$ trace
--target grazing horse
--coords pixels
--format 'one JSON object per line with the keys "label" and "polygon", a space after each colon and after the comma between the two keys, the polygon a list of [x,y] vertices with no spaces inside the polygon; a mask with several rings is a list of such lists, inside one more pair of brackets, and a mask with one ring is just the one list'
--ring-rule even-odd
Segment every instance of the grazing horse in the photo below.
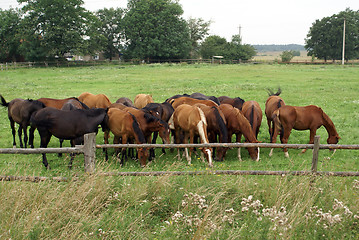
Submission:
{"label": "grazing horse", "polygon": [[[108,117],[107,124],[109,130],[115,135],[114,142],[116,144],[120,142],[120,138],[122,140],[122,144],[127,144],[129,140],[135,139],[137,144],[141,144],[146,143],[145,138],[135,117],[131,113],[118,109],[114,108],[110,108],[107,113]],[[137,148],[139,161],[142,167],[146,166],[146,161],[148,157],[148,152],[146,148]],[[122,156],[121,163],[127,159],[126,151],[125,147],[122,151]]]}
{"label": "grazing horse", "polygon": [[231,98],[227,96],[221,96],[219,97],[218,98],[219,102],[220,100],[220,104],[228,104],[233,105],[231,106],[238,108],[236,109],[242,110],[242,107],[245,101],[244,99],[243,101],[243,99],[239,97],[233,98]]}
{"label": "grazing horse", "polygon": [[[228,142],[231,142],[232,135],[236,133],[236,142],[241,142],[241,138],[242,134],[243,134],[247,142],[254,143],[258,143],[258,142],[249,122],[247,118],[243,115],[241,111],[231,105],[227,104],[221,104],[219,107],[223,113],[226,119],[229,139]],[[259,161],[259,148],[250,147],[247,148],[251,158],[254,160]],[[238,148],[238,159],[241,160],[240,148]]]}
{"label": "grazing horse", "polygon": [[220,105],[220,102],[217,97],[213,96],[208,96],[198,92],[194,93],[193,93],[188,97],[190,97],[201,100],[210,100],[214,101],[217,105]]}
{"label": "grazing horse", "polygon": [[[182,104],[176,108],[173,114],[173,125],[176,132],[176,142],[180,144],[181,133],[184,137],[183,139],[183,143],[188,143],[188,138],[190,141],[190,143],[194,143],[194,137],[199,135],[201,143],[209,143],[208,139],[207,130],[207,123],[206,118],[203,112],[199,107],[186,104]],[[207,147],[203,148],[200,148],[209,162],[209,166],[213,168],[212,157],[212,149]],[[191,164],[191,156],[192,148],[190,148],[190,152],[188,155],[188,150],[186,147],[185,151],[188,164]],[[180,153],[178,148],[178,159],[180,159]]]}
{"label": "grazing horse", "polygon": [[64,104],[70,100],[79,101],[77,98],[73,97],[69,98],[61,99],[45,98],[41,98],[36,100],[39,101],[43,103],[46,107],[51,107],[55,108],[60,109],[62,108]]}
{"label": "grazing horse", "polygon": [[[199,107],[204,113],[207,121],[207,129],[209,142],[213,143],[217,142],[222,143],[228,143],[228,130],[227,130],[225,117],[221,110],[217,107],[210,107],[206,105],[202,104],[196,104],[195,106]],[[217,150],[217,154],[213,153],[213,155],[215,155],[217,160],[222,161],[223,161],[228,148],[222,147],[218,147]],[[212,149],[215,153],[216,148]],[[218,137],[218,142],[217,139],[217,135]]]}
{"label": "grazing horse", "polygon": [[204,104],[208,106],[213,106],[218,107],[218,104],[217,104],[211,100],[204,100],[196,99],[189,97],[182,97],[175,99],[171,100],[172,107],[175,109],[180,105],[182,104],[193,105],[200,103]]}
{"label": "grazing horse", "polygon": [[[135,116],[137,121],[138,121],[140,128],[143,133],[147,143],[151,143],[151,139],[152,133],[157,132],[158,132],[163,142],[166,144],[170,143],[170,139],[169,141],[170,136],[170,132],[168,124],[164,121],[144,111],[137,109],[129,107],[126,108],[122,110],[129,112]],[[150,154],[149,158],[150,160],[154,158],[155,156],[155,152],[153,148],[150,149]]]}
{"label": "grazing horse", "polygon": [[[1,105],[8,108],[8,117],[10,121],[10,125],[12,130],[13,140],[13,147],[16,147],[15,135],[16,133],[15,126],[15,122],[19,124],[18,134],[20,143],[20,147],[23,148],[23,144],[21,136],[22,136],[22,130],[24,134],[24,139],[25,149],[27,146],[28,137],[27,132],[27,128],[30,124],[30,118],[33,113],[45,107],[44,103],[34,100],[26,100],[18,98],[11,100],[13,101],[7,102],[0,94],[1,100]],[[29,135],[29,144],[32,148],[34,147],[33,142],[35,129],[30,126]]]}
{"label": "grazing horse", "polygon": [[87,92],[85,92],[81,94],[78,99],[85,104],[90,108],[107,108],[111,103],[107,96],[103,94],[99,94],[95,95]]}
{"label": "grazing horse", "polygon": [[145,107],[148,103],[152,103],[154,102],[152,98],[152,95],[146,94],[140,94],[136,95],[136,96],[134,100],[134,105],[135,107],[140,109],[141,108]]}
{"label": "grazing horse", "polygon": [[285,105],[285,103],[281,97],[278,96],[281,94],[281,90],[279,87],[277,93],[275,93],[269,89],[268,90],[268,94],[269,96],[265,104],[265,113],[267,120],[268,127],[270,138],[271,139],[272,139],[274,127],[272,116],[274,112],[275,111],[279,108]]}
{"label": "grazing horse", "polygon": [[133,103],[130,99],[125,97],[123,97],[119,98],[116,102],[116,103],[120,103],[128,107],[135,107]]}
{"label": "grazing horse", "polygon": [[[41,141],[40,147],[46,148],[50,140],[52,135],[61,139],[71,140],[71,145],[80,144],[74,140],[81,138],[84,134],[95,132],[97,133],[98,129],[98,125],[101,125],[103,129],[106,129],[106,109],[88,109],[90,110],[79,109],[68,111],[58,109],[50,107],[47,107],[38,111],[31,116],[31,125],[37,128],[40,135]],[[49,167],[45,152],[43,153],[43,163],[46,168],[50,168]],[[74,156],[72,153],[69,168],[71,168]]]}
{"label": "grazing horse", "polygon": [[179,94],[175,95],[171,97],[166,99],[165,102],[169,102],[170,104],[171,100],[176,99],[182,97],[190,97],[190,95],[186,94]]}
{"label": "grazing horse", "polygon": [[258,102],[254,101],[245,101],[242,108],[242,112],[244,115],[249,121],[256,138],[258,138],[259,130],[261,125],[262,119],[262,111]]}
{"label": "grazing horse", "polygon": [[[302,107],[292,106],[283,106],[274,112],[272,117],[274,122],[274,130],[273,137],[271,142],[275,143],[278,135],[279,131],[281,131],[280,137],[281,143],[286,144],[290,135],[292,129],[299,130],[310,130],[310,137],[309,144],[314,144],[314,137],[318,128],[324,126],[328,133],[327,144],[337,144],[340,138],[332,121],[324,111],[319,107],[312,105]],[[288,150],[284,148],[285,157],[289,157]],[[301,152],[303,153],[307,150],[305,149]],[[272,154],[271,150],[270,157]]]}

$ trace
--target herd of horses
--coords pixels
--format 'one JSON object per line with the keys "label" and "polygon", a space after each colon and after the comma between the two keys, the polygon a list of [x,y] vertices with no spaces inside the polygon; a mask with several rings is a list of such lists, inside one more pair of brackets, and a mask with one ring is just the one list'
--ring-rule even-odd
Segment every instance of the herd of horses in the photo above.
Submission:
{"label": "herd of horses", "polygon": [[[108,145],[111,132],[114,136],[113,143],[139,143],[156,143],[158,134],[164,143],[228,143],[232,142],[232,136],[235,135],[235,142],[240,142],[243,134],[245,142],[258,143],[258,135],[262,120],[262,111],[257,101],[246,101],[239,97],[232,98],[227,96],[216,97],[197,93],[172,96],[162,103],[155,103],[151,95],[138,93],[133,102],[128,98],[122,97],[112,104],[107,95],[84,92],[78,98],[74,97],[63,99],[41,98],[36,100],[16,98],[8,102],[0,95],[1,105],[8,108],[8,115],[13,137],[13,147],[16,147],[15,134],[16,136],[15,122],[19,124],[18,134],[21,148],[29,146],[34,148],[34,132],[37,128],[40,138],[40,148],[46,148],[52,135],[60,139],[60,147],[64,140],[70,140],[72,146],[83,143],[84,134],[98,131],[100,125],[104,134],[104,143]],[[280,97],[281,90],[280,87],[276,93],[268,89],[268,98],[265,104],[265,110],[271,143],[275,143],[279,134],[281,143],[287,143],[292,129],[301,130],[310,130],[310,138],[309,143],[313,143],[316,130],[323,125],[329,134],[327,141],[330,144],[336,144],[340,138],[332,121],[319,107],[312,105],[303,107],[291,106],[285,104],[284,100]],[[155,149],[136,148],[137,151],[124,149],[116,149],[116,155],[121,163],[129,157],[137,158],[142,166],[146,166],[146,162],[152,160],[155,156]],[[223,161],[229,148],[223,147],[203,147],[199,148],[202,160],[206,160],[211,168],[214,160]],[[198,153],[192,148],[185,148],[183,155],[178,147],[178,160],[184,155],[189,164],[191,163],[191,153]],[[259,147],[247,147],[251,159],[259,161]],[[42,153],[43,163],[46,168],[50,168],[45,153]],[[71,155],[69,166],[71,168],[74,155]],[[241,159],[240,148],[238,148],[238,159]],[[284,149],[285,156],[289,157],[287,149]],[[106,161],[108,158],[107,148],[105,149]],[[30,127],[28,135],[26,130]],[[272,148],[270,155],[274,154]],[[22,141],[22,133],[25,135]]]}

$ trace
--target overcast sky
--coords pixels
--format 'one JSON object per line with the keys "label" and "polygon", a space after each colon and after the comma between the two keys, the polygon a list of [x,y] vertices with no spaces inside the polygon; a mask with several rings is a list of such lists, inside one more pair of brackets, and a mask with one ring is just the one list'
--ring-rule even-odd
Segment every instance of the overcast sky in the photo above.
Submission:
{"label": "overcast sky", "polygon": [[[178,0],[184,11],[183,18],[188,19],[188,17],[201,18],[207,21],[212,21],[209,34],[224,37],[230,42],[231,36],[239,33],[239,26],[241,26],[241,32],[243,43],[252,44],[300,44],[304,45],[306,36],[312,24],[315,20],[330,16],[348,8],[356,11],[359,10],[359,0],[289,0],[251,0],[247,1],[233,0]],[[127,5],[127,0],[84,0],[84,7],[89,10],[93,11],[104,8],[117,7],[125,8]],[[17,0],[0,0],[0,8],[7,9],[11,6],[18,7]]]}

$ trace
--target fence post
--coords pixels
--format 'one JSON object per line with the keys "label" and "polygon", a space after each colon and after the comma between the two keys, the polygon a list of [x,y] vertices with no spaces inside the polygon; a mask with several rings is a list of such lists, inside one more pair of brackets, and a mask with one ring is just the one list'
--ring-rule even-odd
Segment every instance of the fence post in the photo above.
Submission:
{"label": "fence post", "polygon": [[95,170],[95,166],[96,158],[95,160],[96,142],[96,133],[90,133],[84,135],[84,145],[83,149],[84,153],[84,158],[85,172],[90,174],[94,172]]}
{"label": "fence post", "polygon": [[316,135],[314,138],[313,156],[312,162],[312,166],[311,170],[314,175],[317,171],[318,158],[319,150],[320,140],[320,136]]}

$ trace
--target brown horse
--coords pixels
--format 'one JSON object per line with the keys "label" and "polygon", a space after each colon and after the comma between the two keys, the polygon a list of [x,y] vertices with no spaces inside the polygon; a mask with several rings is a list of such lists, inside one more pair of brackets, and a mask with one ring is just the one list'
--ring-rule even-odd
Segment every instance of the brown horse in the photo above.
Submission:
{"label": "brown horse", "polygon": [[220,100],[220,104],[228,104],[233,105],[231,106],[238,108],[236,109],[242,110],[242,107],[245,101],[244,99],[243,101],[243,99],[239,97],[233,98],[231,98],[227,96],[221,96],[219,97],[218,98],[219,102]]}
{"label": "brown horse", "polygon": [[[204,113],[207,121],[207,129],[209,142],[213,143],[217,142],[222,143],[228,143],[228,130],[227,130],[225,117],[221,110],[217,107],[210,107],[206,105],[202,104],[196,104],[195,106],[199,107]],[[222,147],[217,147],[219,148],[214,148],[213,151],[217,150],[216,154],[212,153],[216,156],[216,160],[223,161],[226,154],[228,148]],[[218,137],[218,142],[217,139],[217,135]]]}
{"label": "brown horse", "polygon": [[[274,112],[272,117],[275,124],[274,129],[273,137],[271,142],[275,143],[278,135],[279,131],[281,131],[280,137],[281,143],[286,144],[290,135],[292,129],[299,130],[310,130],[310,137],[309,144],[314,144],[314,137],[318,128],[324,126],[328,133],[327,144],[337,144],[340,138],[332,121],[324,111],[320,108],[316,106],[312,105],[302,107],[292,106],[283,106]],[[288,150],[284,148],[285,157],[289,157]],[[303,153],[307,150],[305,149],[301,152]],[[272,154],[271,150],[270,157]]]}
{"label": "brown horse", "polygon": [[[193,106],[186,104],[182,104],[176,108],[173,114],[173,125],[176,132],[176,142],[180,143],[181,136],[183,136],[183,143],[188,143],[189,138],[190,143],[194,143],[194,137],[199,135],[201,143],[209,143],[208,139],[207,130],[207,122],[205,116],[203,112],[199,107]],[[209,166],[213,168],[212,157],[212,149],[206,147],[204,148],[200,148],[209,162]],[[186,147],[185,151],[188,164],[191,164],[191,156],[192,148],[190,148],[190,152],[188,155],[188,150]],[[180,159],[180,153],[178,148],[178,159]]]}
{"label": "brown horse", "polygon": [[[219,107],[223,113],[226,119],[229,139],[228,142],[231,142],[232,135],[236,133],[236,142],[241,142],[241,138],[242,134],[243,134],[247,142],[254,143],[258,143],[258,142],[254,133],[248,120],[242,113],[239,109],[235,108],[231,105],[227,104],[221,104]],[[254,160],[259,161],[259,148],[250,147],[247,148],[251,158]],[[241,160],[240,148],[238,148],[238,159]]]}
{"label": "brown horse", "polygon": [[189,97],[178,97],[180,98],[172,99],[170,103],[171,103],[174,109],[176,109],[179,105],[183,104],[192,105],[199,104],[203,104],[209,106],[213,106],[218,107],[218,104],[217,104],[211,100],[202,100],[196,99]]}
{"label": "brown horse", "polygon": [[140,109],[141,108],[145,107],[148,103],[152,103],[154,102],[152,98],[152,95],[146,94],[140,94],[136,95],[136,96],[134,100],[134,105],[135,107]]}
{"label": "brown horse", "polygon": [[[126,144],[134,139],[137,144],[147,143],[144,136],[135,117],[131,113],[118,109],[114,108],[110,108],[107,114],[108,116],[107,125],[110,131],[115,135],[114,142],[115,144],[119,143],[121,138],[122,144]],[[148,157],[148,152],[146,148],[137,148],[139,161],[142,167],[146,166],[146,161]],[[122,156],[121,163],[127,159],[126,151],[125,147],[122,151]]]}
{"label": "brown horse", "polygon": [[275,111],[279,108],[285,105],[285,103],[281,97],[278,96],[281,94],[281,90],[279,87],[277,93],[275,93],[269,89],[268,90],[268,94],[269,96],[265,104],[265,113],[267,120],[268,127],[270,138],[271,139],[272,139],[274,127],[272,116],[274,112]]}
{"label": "brown horse", "polygon": [[262,119],[262,111],[258,102],[254,101],[245,101],[242,108],[242,112],[244,115],[249,121],[256,138],[258,138],[259,130],[261,125]]}
{"label": "brown horse", "polygon": [[[16,136],[15,122],[19,124],[18,134],[20,143],[20,147],[23,148],[22,135],[22,131],[24,134],[24,141],[25,149],[27,146],[28,137],[27,132],[27,128],[30,124],[30,118],[33,113],[45,107],[44,103],[34,100],[26,100],[18,98],[11,100],[13,101],[7,102],[0,94],[1,100],[1,105],[8,108],[8,117],[10,121],[10,125],[12,130],[13,140],[13,147],[16,147],[15,134]],[[29,144],[32,148],[34,147],[33,143],[34,135],[35,128],[30,127],[29,134]]]}
{"label": "brown horse", "polygon": [[95,95],[87,92],[85,92],[81,94],[78,99],[85,104],[90,108],[107,108],[111,103],[107,96],[103,94],[99,94]]}
{"label": "brown horse", "polygon": [[133,103],[130,99],[125,97],[123,97],[119,98],[116,102],[116,103],[120,103],[128,107],[135,107]]}
{"label": "brown horse", "polygon": [[74,100],[78,101],[78,99],[74,97],[70,97],[72,98],[59,99],[47,98],[41,98],[36,100],[39,101],[43,103],[46,107],[52,107],[57,109],[61,109],[65,103],[69,101],[70,100]]}

